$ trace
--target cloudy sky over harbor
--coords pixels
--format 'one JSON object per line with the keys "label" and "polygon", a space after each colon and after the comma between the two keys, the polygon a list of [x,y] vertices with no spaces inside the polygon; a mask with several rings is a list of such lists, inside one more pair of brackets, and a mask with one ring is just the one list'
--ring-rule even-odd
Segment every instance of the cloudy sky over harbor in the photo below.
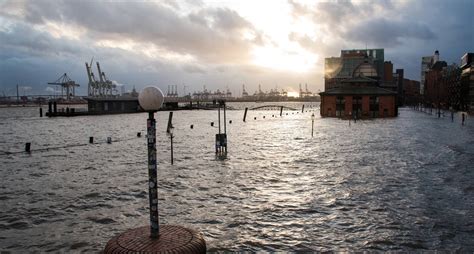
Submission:
{"label": "cloudy sky over harbor", "polygon": [[265,91],[276,87],[290,91],[297,91],[299,83],[308,83],[308,88],[313,91],[323,90],[324,57],[339,56],[340,49],[365,48],[385,48],[385,61],[392,61],[394,68],[404,68],[407,78],[420,80],[420,57],[431,54],[438,48],[441,60],[458,63],[464,52],[474,52],[474,0],[449,0],[311,1],[229,1],[56,1],[38,0],[34,1],[0,0],[0,92],[12,95],[16,93],[15,85],[32,87],[29,93],[47,94],[47,84],[65,73],[81,85],[78,93],[86,95],[87,79],[85,64],[93,58],[100,63],[107,76],[130,89],[134,85],[139,89],[149,84],[155,84],[166,90],[168,85],[179,85],[179,93],[183,92],[183,84],[187,86],[187,92],[201,90],[204,84],[209,89],[229,89],[235,94],[241,93],[241,84],[246,84],[247,90],[252,94],[260,83]]}

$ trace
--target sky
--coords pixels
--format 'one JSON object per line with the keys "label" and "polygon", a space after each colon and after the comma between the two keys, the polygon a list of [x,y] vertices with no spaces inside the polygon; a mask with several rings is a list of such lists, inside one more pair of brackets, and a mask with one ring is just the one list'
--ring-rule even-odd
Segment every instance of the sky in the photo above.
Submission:
{"label": "sky", "polygon": [[436,49],[440,51],[440,59],[449,63],[459,63],[464,52],[474,52],[474,0],[361,0],[357,1],[343,0],[332,1],[225,0],[140,1],[130,0],[106,1],[80,0],[0,0],[0,92],[7,95],[15,95],[17,83],[22,94],[52,94],[54,89],[46,84],[54,81],[65,73],[81,85],[76,94],[83,95],[87,93],[87,78],[85,62],[98,61],[107,77],[128,91],[134,87],[139,91],[147,85],[156,85],[166,93],[169,85],[178,85],[178,91],[180,95],[202,90],[205,86],[208,90],[229,90],[235,95],[241,95],[243,83],[249,93],[255,92],[259,85],[266,91],[277,88],[293,92],[299,91],[298,84],[307,84],[309,90],[315,92],[324,90],[324,57],[339,56],[341,49],[370,48],[385,48],[385,61],[392,61],[394,68],[404,68],[407,78],[420,80],[421,57],[432,55]]}

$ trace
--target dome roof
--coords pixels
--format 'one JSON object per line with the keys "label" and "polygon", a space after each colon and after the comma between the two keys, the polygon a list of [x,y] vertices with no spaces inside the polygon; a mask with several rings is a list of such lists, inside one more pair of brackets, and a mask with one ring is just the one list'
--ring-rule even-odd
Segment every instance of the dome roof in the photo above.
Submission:
{"label": "dome roof", "polygon": [[373,65],[366,61],[362,63],[354,70],[353,75],[353,77],[378,77],[377,71],[376,70]]}

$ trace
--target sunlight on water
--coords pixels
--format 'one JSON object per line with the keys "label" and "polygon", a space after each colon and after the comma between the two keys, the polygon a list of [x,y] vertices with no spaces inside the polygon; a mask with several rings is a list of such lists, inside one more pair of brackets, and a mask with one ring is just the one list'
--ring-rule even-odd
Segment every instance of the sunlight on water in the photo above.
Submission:
{"label": "sunlight on water", "polygon": [[[160,222],[168,224],[178,224],[197,229],[204,234],[209,251],[274,251],[381,250],[410,251],[427,249],[467,251],[474,249],[474,145],[474,121],[470,118],[466,126],[461,126],[459,118],[453,124],[448,117],[441,118],[408,109],[401,109],[399,118],[360,121],[350,126],[347,121],[329,118],[321,119],[315,105],[306,104],[305,110],[315,110],[314,138],[311,138],[311,112],[284,111],[283,117],[279,117],[279,111],[249,110],[246,123],[242,122],[243,108],[261,104],[230,104],[235,110],[228,110],[227,120],[234,121],[227,125],[229,153],[227,160],[216,160],[214,153],[214,136],[217,131],[217,111],[176,111],[173,118],[175,129],[175,165],[170,165],[169,140],[166,134],[167,112],[157,113],[159,196]],[[134,114],[64,118],[38,118],[36,108],[2,108],[0,112],[1,151],[0,222],[0,250],[41,252],[100,251],[111,237],[129,228],[148,224],[148,206],[146,158],[146,138],[136,138],[137,132],[146,130],[146,114]],[[24,150],[24,142],[32,142],[32,154],[11,153]],[[289,103],[285,105],[301,110],[302,103]],[[89,136],[93,136],[98,144],[88,145]],[[110,135],[113,144],[105,143]]]}

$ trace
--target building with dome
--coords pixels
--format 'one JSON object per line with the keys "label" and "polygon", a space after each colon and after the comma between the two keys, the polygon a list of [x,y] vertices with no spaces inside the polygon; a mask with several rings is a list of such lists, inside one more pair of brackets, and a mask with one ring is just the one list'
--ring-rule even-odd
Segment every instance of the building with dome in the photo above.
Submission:
{"label": "building with dome", "polygon": [[386,82],[384,61],[383,58],[383,49],[379,50],[342,50],[340,58],[327,58],[326,61],[325,91],[320,93],[321,101],[320,114],[324,117],[355,118],[359,119],[385,117],[393,117],[398,115],[397,106],[397,87],[390,82]]}

